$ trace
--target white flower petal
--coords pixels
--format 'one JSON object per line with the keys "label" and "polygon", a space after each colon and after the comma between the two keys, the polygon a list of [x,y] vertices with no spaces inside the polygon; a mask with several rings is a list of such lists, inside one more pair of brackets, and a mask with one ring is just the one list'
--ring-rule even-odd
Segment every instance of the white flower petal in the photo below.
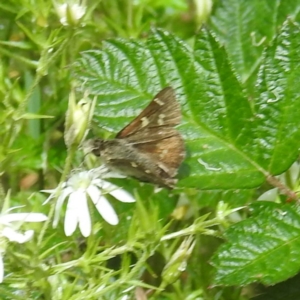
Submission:
{"label": "white flower petal", "polygon": [[[61,195],[60,193],[59,197],[67,197],[67,196],[71,191],[72,193],[72,189],[68,187],[66,187],[66,182],[64,182],[61,186]],[[43,205],[47,204],[48,202],[56,196],[56,192],[58,188],[58,186],[56,189],[46,190],[41,190],[41,192],[51,193],[51,194],[43,203]]]}
{"label": "white flower petal", "polygon": [[111,205],[104,196],[100,196],[100,198],[97,203],[96,206],[96,207],[98,211],[101,215],[105,221],[112,225],[117,225],[119,222],[118,216]]}
{"label": "white flower petal", "polygon": [[34,230],[28,230],[24,232],[23,237],[24,238],[20,238],[18,242],[20,243],[24,243],[32,239],[34,234]]}
{"label": "white flower petal", "polygon": [[78,192],[72,192],[70,196],[67,206],[64,223],[64,228],[66,236],[69,236],[73,234],[76,229],[78,221],[78,207],[80,207],[80,202],[83,199],[79,199],[80,194],[82,194],[82,197],[85,197],[84,193]]}
{"label": "white flower petal", "polygon": [[110,193],[111,190],[119,189],[119,187],[107,181],[103,180],[99,178],[98,179],[93,181],[93,183],[97,185],[100,188],[106,192]]}
{"label": "white flower petal", "polygon": [[[60,22],[65,26],[70,25],[72,25],[68,23],[68,21],[73,23],[76,24],[78,23],[78,19],[79,21],[83,16],[84,15],[86,10],[85,6],[74,3],[75,4],[66,4],[56,5],[56,9],[57,13],[60,18]],[[68,20],[67,17],[68,13],[71,20]]]}
{"label": "white flower petal", "polygon": [[55,195],[54,193],[52,194],[44,201],[42,205],[45,205],[49,203],[51,199],[53,199]]}
{"label": "white flower petal", "polygon": [[91,220],[89,212],[88,204],[87,201],[86,196],[84,193],[85,200],[81,199],[80,209],[78,212],[78,216],[79,226],[81,232],[84,237],[88,237],[91,233]]}
{"label": "white flower petal", "polygon": [[119,223],[118,217],[113,208],[104,196],[103,197],[97,187],[93,186],[90,186],[87,190],[87,191],[96,207],[98,211],[105,221],[112,225],[115,225]]}
{"label": "white flower petal", "polygon": [[85,13],[85,7],[81,5],[75,3],[75,4],[72,5],[72,11],[74,15],[74,18],[78,19],[78,20],[82,18]]}
{"label": "white flower petal", "polygon": [[18,232],[17,231],[9,227],[5,227],[2,231],[2,235],[9,239],[9,240],[13,242],[24,243],[30,240],[33,236],[34,232],[33,230],[29,230],[24,233],[25,234]]}
{"label": "white flower petal", "polygon": [[41,213],[14,213],[10,214],[7,214],[0,216],[0,223],[5,224],[18,221],[25,222],[42,222],[46,220],[47,220],[47,216]]}
{"label": "white flower petal", "polygon": [[96,185],[103,190],[103,193],[107,193],[110,194],[118,200],[122,202],[126,202],[128,203],[135,202],[135,200],[132,195],[123,189],[119,187],[114,184],[107,181],[102,180],[97,182],[96,181]]}
{"label": "white flower petal", "polygon": [[102,180],[100,181],[102,182],[97,182],[97,186],[98,186],[102,189],[104,193],[108,193],[110,194],[118,200],[122,202],[124,202],[131,203],[136,201],[131,194],[126,191],[123,189],[109,182]]}
{"label": "white flower petal", "polygon": [[44,190],[39,190],[42,192],[49,193],[53,193],[57,190],[55,189],[46,189]]}
{"label": "white flower petal", "polygon": [[68,187],[64,189],[61,194],[58,198],[56,203],[54,216],[53,221],[53,227],[56,228],[58,224],[61,208],[64,202],[68,195],[72,193],[73,189],[69,187]]}
{"label": "white flower petal", "polygon": [[110,193],[113,197],[122,202],[128,203],[132,203],[136,201],[131,194],[126,191],[123,189],[119,188],[119,189],[111,191]]}
{"label": "white flower petal", "polygon": [[21,205],[17,206],[10,208],[5,211],[5,214],[7,214],[11,211],[16,209],[25,207],[25,205]]}
{"label": "white flower petal", "polygon": [[2,283],[4,278],[4,268],[3,257],[1,253],[0,254],[0,283]]}
{"label": "white flower petal", "polygon": [[64,3],[60,5],[58,5],[56,6],[56,10],[58,15],[61,17],[65,15],[66,13],[67,5],[68,4]]}
{"label": "white flower petal", "polygon": [[67,187],[62,189],[62,191],[58,198],[60,198],[64,199],[70,195],[74,190],[72,187],[68,186]]}

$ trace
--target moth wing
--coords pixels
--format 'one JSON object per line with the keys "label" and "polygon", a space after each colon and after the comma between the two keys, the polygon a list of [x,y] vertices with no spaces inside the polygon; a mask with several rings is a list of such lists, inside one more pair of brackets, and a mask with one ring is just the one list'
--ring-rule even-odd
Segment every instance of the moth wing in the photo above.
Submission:
{"label": "moth wing", "polygon": [[150,142],[137,143],[133,146],[142,153],[146,154],[153,162],[157,164],[160,169],[161,169],[171,177],[175,176],[180,165],[185,157],[185,151],[184,142],[179,132],[172,128],[169,129],[170,135],[164,138],[148,141]]}
{"label": "moth wing", "polygon": [[181,115],[180,106],[176,99],[174,90],[170,87],[166,87],[157,94],[146,108],[130,123],[125,127],[117,134],[116,138],[125,138],[132,135],[145,128],[154,128],[162,126],[174,126],[179,124],[181,120]]}
{"label": "moth wing", "polygon": [[175,128],[168,126],[159,126],[161,127],[154,128],[146,127],[148,128],[143,128],[136,132],[135,134],[127,136],[122,139],[124,139],[129,143],[133,145],[143,144],[153,142],[159,141],[173,136],[179,134],[177,130]]}
{"label": "moth wing", "polygon": [[177,181],[177,180],[173,178],[166,172],[162,168],[157,165],[151,168],[152,172],[149,170],[145,164],[137,162],[133,162],[125,157],[121,158],[116,158],[110,159],[108,166],[112,170],[116,168],[118,172],[120,172],[129,176],[134,177],[141,181],[147,182],[151,182],[155,184],[169,188],[173,188]]}

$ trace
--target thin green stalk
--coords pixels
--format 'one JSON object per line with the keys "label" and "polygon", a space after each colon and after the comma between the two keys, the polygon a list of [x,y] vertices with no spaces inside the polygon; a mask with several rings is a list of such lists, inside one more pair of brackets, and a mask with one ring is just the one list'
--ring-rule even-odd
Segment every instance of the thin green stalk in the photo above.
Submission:
{"label": "thin green stalk", "polygon": [[216,236],[217,234],[215,230],[207,229],[209,227],[220,225],[220,221],[217,217],[213,219],[201,222],[201,224],[197,224],[197,222],[186,228],[176,232],[171,233],[166,235],[161,238],[161,241],[163,241],[175,238],[201,233],[207,235],[209,235]]}
{"label": "thin green stalk", "polygon": [[15,53],[15,52],[4,49],[6,48],[1,47],[0,49],[0,53],[4,56],[5,56],[9,57],[26,64],[27,65],[33,68],[37,68],[39,62],[31,60],[16,54]]}
{"label": "thin green stalk", "polygon": [[286,195],[292,200],[298,200],[298,195],[288,187],[284,184],[278,179],[274,176],[270,175],[268,176],[267,177],[267,181],[272,185],[275,187],[277,187],[282,193]]}
{"label": "thin green stalk", "polygon": [[[68,43],[69,43],[73,36],[73,31],[70,31],[70,33],[68,37],[62,42],[56,52],[52,54],[53,55],[49,57],[49,47],[45,47],[45,49],[43,50],[38,64],[39,66],[36,73],[36,76],[25,97],[18,109],[18,115],[21,116],[24,112],[27,107],[27,104],[33,93],[35,89],[41,80],[42,78],[47,72],[48,67],[65,48]],[[13,128],[13,132],[8,143],[10,145],[4,145],[4,147],[9,146],[13,143],[20,130],[23,126],[24,119],[21,119],[20,121],[15,124]]]}
{"label": "thin green stalk", "polygon": [[127,24],[128,30],[130,34],[129,33],[130,37],[132,33],[133,22],[132,17],[133,19],[133,9],[132,0],[127,0]]}
{"label": "thin green stalk", "polygon": [[39,62],[39,66],[37,70],[37,75],[35,80],[29,90],[25,98],[20,107],[20,111],[23,112],[27,106],[27,102],[28,102],[35,88],[38,84],[41,79],[47,72],[48,67],[65,48],[66,46],[72,38],[73,36],[73,31],[71,31],[69,36],[62,42],[56,52],[54,52],[52,56],[49,57],[49,47],[45,47],[45,48],[42,52],[41,58],[40,58]]}

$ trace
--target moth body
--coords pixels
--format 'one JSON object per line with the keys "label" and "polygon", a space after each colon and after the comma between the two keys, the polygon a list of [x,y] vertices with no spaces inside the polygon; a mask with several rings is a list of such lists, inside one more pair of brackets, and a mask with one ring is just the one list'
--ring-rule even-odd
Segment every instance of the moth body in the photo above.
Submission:
{"label": "moth body", "polygon": [[126,140],[120,139],[107,140],[95,139],[94,142],[94,148],[93,152],[96,156],[100,156],[105,165],[111,169],[127,176],[135,177],[141,181],[154,183],[166,187],[171,188],[176,184],[176,179],[172,178],[174,174],[169,174],[167,168],[164,168],[163,164],[159,165],[145,154],[141,153],[135,146],[126,142]]}

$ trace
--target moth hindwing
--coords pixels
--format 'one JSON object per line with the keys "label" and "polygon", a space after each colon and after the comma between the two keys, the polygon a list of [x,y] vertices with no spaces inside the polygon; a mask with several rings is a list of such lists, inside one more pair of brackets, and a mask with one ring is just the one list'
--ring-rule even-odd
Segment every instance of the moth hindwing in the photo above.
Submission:
{"label": "moth hindwing", "polygon": [[176,100],[174,90],[170,87],[166,87],[157,94],[146,108],[131,122],[126,126],[117,134],[115,139],[109,140],[95,139],[91,141],[92,152],[96,155],[101,157],[106,165],[113,170],[117,170],[125,175],[132,176],[142,181],[150,182],[164,187],[173,188],[176,182],[175,177],[179,167],[185,156],[184,141],[180,134],[174,127],[180,123],[181,119],[180,105]]}

